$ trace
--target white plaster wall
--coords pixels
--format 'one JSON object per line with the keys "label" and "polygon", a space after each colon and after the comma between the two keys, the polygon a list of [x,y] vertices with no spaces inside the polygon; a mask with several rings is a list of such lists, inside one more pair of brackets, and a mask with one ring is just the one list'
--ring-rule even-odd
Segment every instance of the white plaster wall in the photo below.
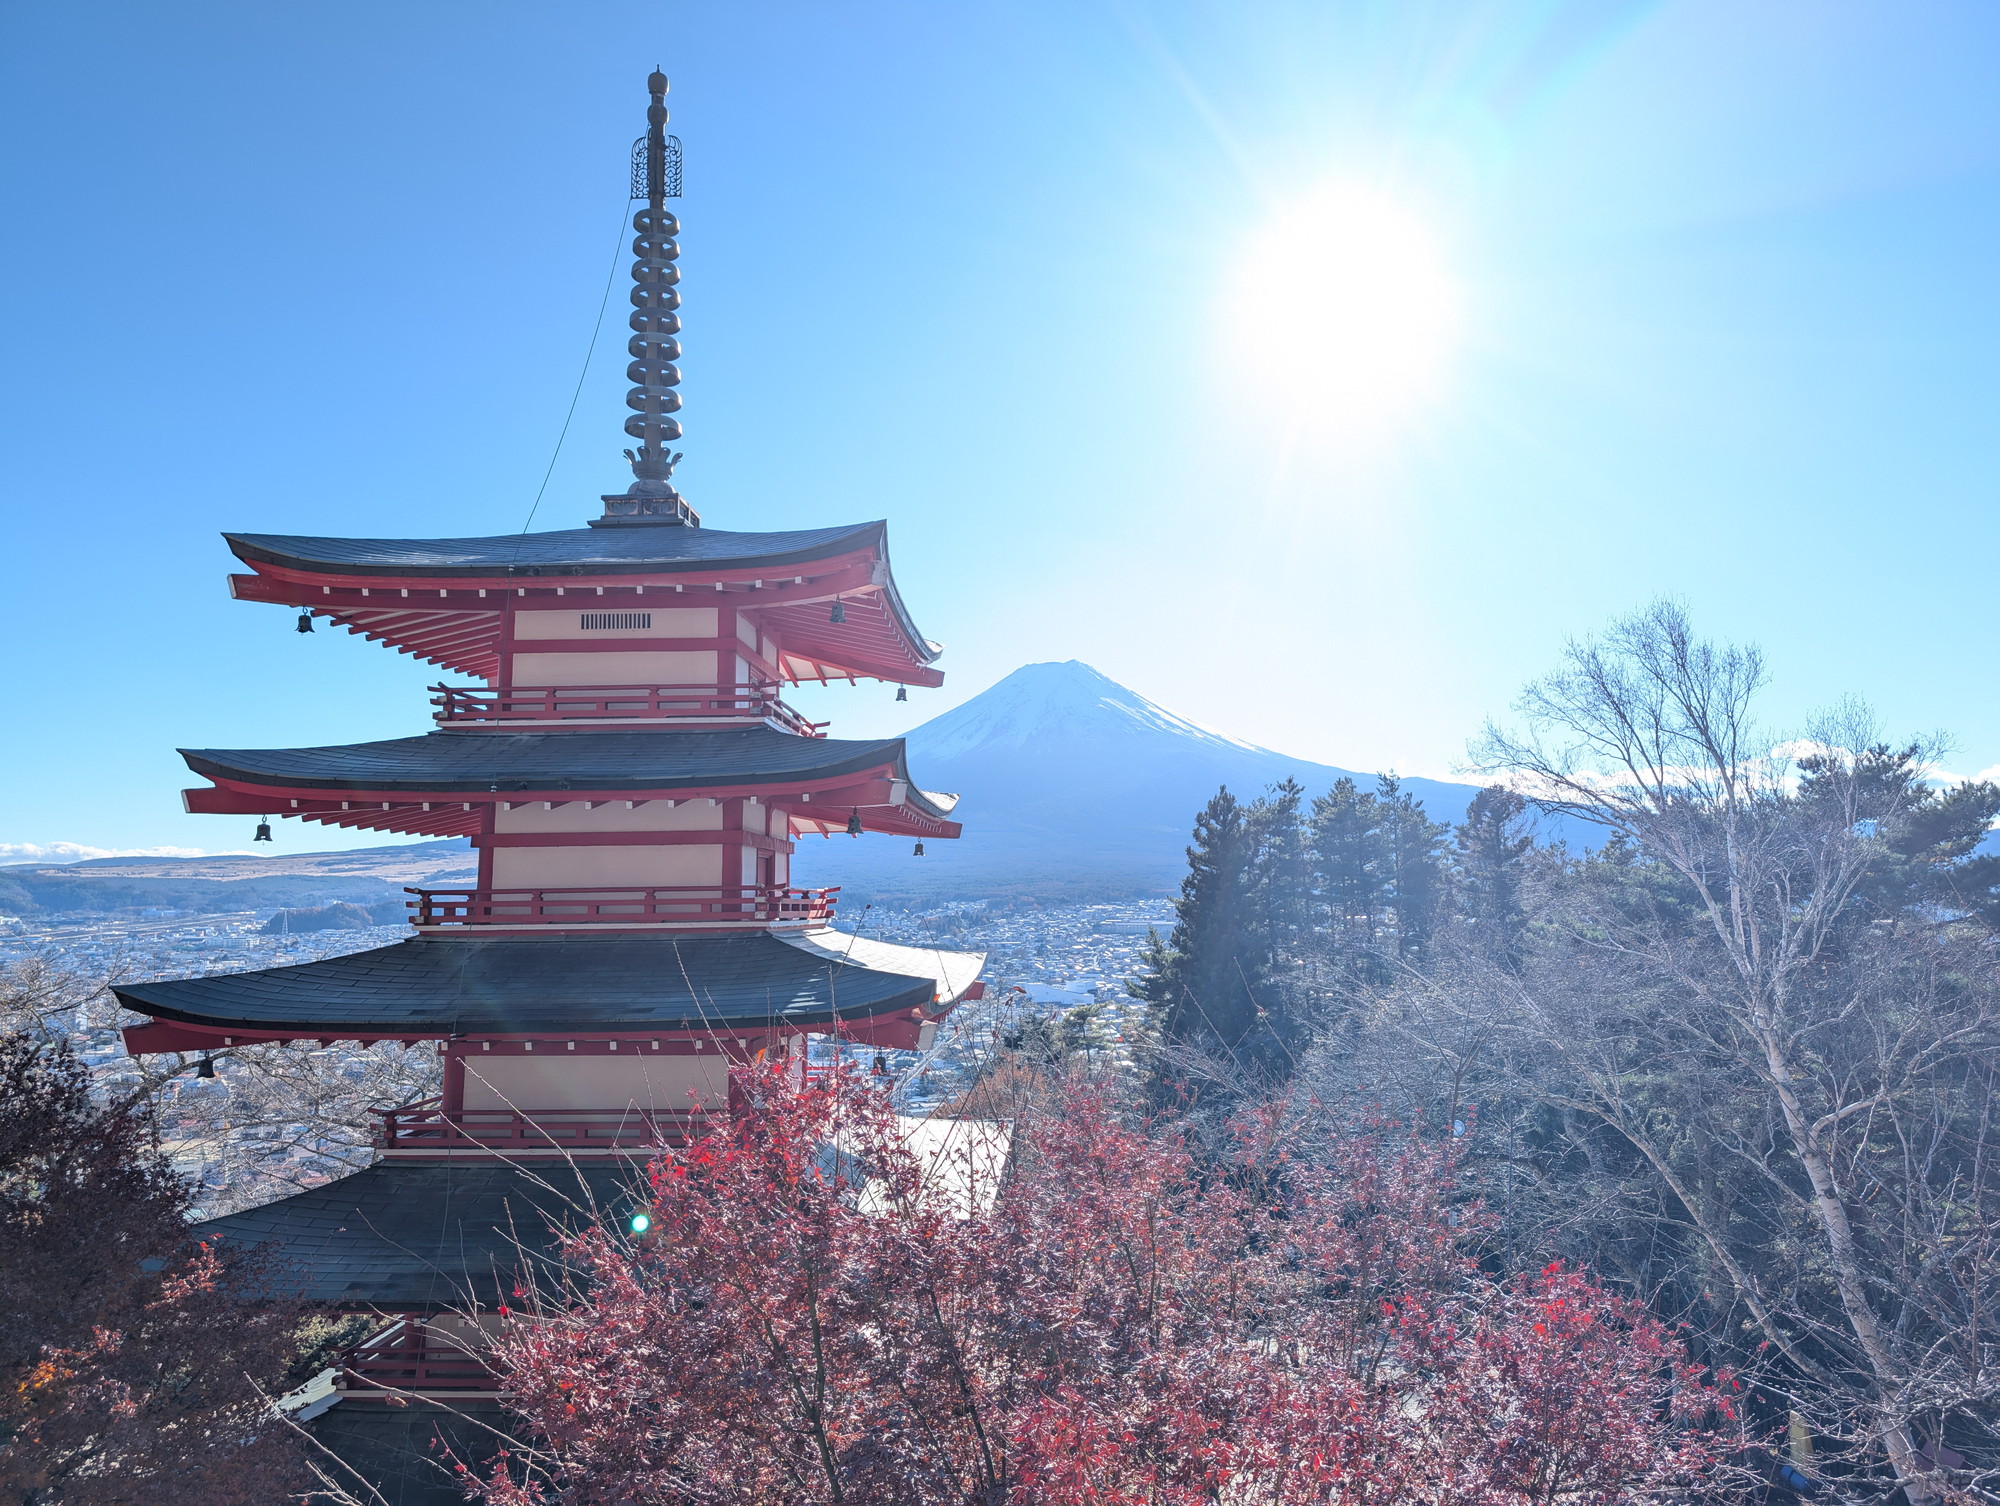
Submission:
{"label": "white plaster wall", "polygon": [[[514,635],[515,639],[633,638],[712,638],[718,635],[718,612],[716,608],[660,607],[643,598],[583,597],[576,608],[520,611],[514,615]],[[651,613],[650,628],[624,629],[582,629],[582,612],[628,612],[634,611]]]}
{"label": "white plaster wall", "polygon": [[728,1061],[718,1050],[691,1055],[573,1055],[564,1050],[562,1041],[538,1042],[533,1056],[467,1056],[465,1063],[465,1107],[470,1110],[514,1108],[521,1111],[561,1108],[614,1109],[632,1105],[651,1111],[685,1113],[694,1111],[697,1096],[712,1111],[726,1111]]}
{"label": "white plaster wall", "polygon": [[503,833],[682,831],[718,831],[724,829],[725,808],[698,797],[670,807],[665,800],[644,801],[629,810],[621,799],[593,808],[583,802],[560,803],[547,810],[540,801],[508,810],[504,804],[494,812],[496,831]]}
{"label": "white plaster wall", "polygon": [[715,885],[723,882],[724,847],[705,845],[624,846],[501,847],[493,850],[493,883],[496,888],[530,888],[638,885]]}
{"label": "white plaster wall", "polygon": [[513,683],[520,686],[591,686],[708,685],[716,683],[716,653],[700,651],[617,651],[601,653],[518,653],[512,656]]}

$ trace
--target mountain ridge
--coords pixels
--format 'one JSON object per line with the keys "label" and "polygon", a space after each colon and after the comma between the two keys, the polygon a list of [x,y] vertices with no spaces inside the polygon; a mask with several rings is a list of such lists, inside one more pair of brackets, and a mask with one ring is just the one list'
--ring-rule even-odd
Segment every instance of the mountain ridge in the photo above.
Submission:
{"label": "mountain ridge", "polygon": [[[1024,665],[972,699],[904,733],[911,775],[922,787],[958,793],[962,838],[925,844],[924,858],[884,837],[802,844],[794,865],[795,883],[840,883],[868,899],[971,898],[983,891],[1032,895],[1038,887],[1065,893],[1138,894],[1168,892],[1185,870],[1185,848],[1196,813],[1223,786],[1247,802],[1289,777],[1316,797],[1344,777],[1372,792],[1379,776],[1295,757],[1233,737],[1165,708],[1076,659]],[[1400,782],[1438,821],[1457,822],[1479,786],[1413,776]]]}

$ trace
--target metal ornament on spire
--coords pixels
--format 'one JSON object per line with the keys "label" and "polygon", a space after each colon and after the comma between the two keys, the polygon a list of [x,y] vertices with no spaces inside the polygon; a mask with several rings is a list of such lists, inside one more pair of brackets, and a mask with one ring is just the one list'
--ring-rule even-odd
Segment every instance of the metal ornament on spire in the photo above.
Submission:
{"label": "metal ornament on spire", "polygon": [[674,488],[670,477],[681,456],[669,447],[683,432],[673,414],[679,410],[679,320],[678,221],[664,206],[665,198],[681,196],[682,144],[666,132],[668,78],[657,70],[649,76],[648,132],[633,145],[631,197],[647,201],[633,216],[633,251],[628,378],[636,384],[627,394],[627,406],[633,410],[623,427],[640,445],[625,451],[635,477],[626,493],[604,496],[605,512],[592,526],[674,525],[699,527],[699,517]]}

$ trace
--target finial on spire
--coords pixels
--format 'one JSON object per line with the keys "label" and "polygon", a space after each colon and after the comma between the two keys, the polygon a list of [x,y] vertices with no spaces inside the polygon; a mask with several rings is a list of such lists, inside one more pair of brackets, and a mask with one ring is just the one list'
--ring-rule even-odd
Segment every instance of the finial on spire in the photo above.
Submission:
{"label": "finial on spire", "polygon": [[632,218],[634,232],[632,278],[628,378],[636,384],[628,393],[625,432],[640,441],[638,448],[624,451],[635,475],[627,493],[603,497],[606,512],[590,526],[672,525],[699,526],[699,517],[672,486],[670,477],[682,455],[669,449],[683,431],[672,415],[680,409],[678,360],[679,356],[678,220],[663,207],[666,198],[680,196],[682,155],[680,140],[666,133],[668,78],[656,69],[649,77],[648,131],[633,148],[631,198],[647,200]]}

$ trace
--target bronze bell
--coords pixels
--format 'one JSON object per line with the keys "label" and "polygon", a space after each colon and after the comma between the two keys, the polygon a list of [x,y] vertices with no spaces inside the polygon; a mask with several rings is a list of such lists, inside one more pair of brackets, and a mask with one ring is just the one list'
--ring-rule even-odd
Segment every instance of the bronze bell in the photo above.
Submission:
{"label": "bronze bell", "polygon": [[895,700],[899,702],[907,702],[907,687],[898,685]]}
{"label": "bronze bell", "polygon": [[828,621],[833,624],[843,624],[846,620],[844,605],[840,599],[836,598],[830,609]]}
{"label": "bronze bell", "polygon": [[918,857],[924,856],[924,842],[920,839],[915,842],[913,850],[913,856]]}
{"label": "bronze bell", "polygon": [[303,634],[315,632],[311,614],[308,610],[301,608],[298,617],[296,627],[297,632]]}
{"label": "bronze bell", "polygon": [[261,819],[255,830],[253,841],[262,842],[269,842],[273,841],[271,828],[267,817]]}

